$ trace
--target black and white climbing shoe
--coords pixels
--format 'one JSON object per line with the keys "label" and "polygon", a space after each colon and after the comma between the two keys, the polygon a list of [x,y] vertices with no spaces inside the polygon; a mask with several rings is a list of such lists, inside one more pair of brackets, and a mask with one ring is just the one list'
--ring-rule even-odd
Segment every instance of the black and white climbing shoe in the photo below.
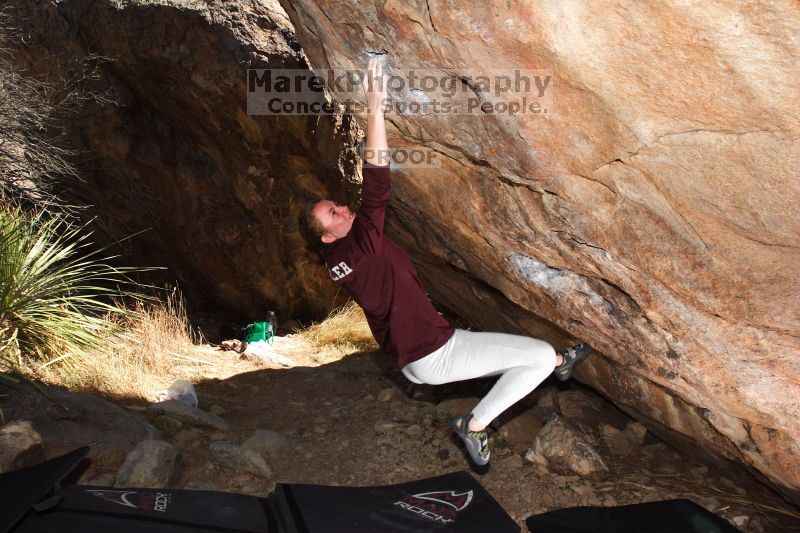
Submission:
{"label": "black and white climbing shoe", "polygon": [[581,343],[558,353],[563,357],[563,362],[554,369],[554,373],[559,380],[563,381],[567,381],[570,377],[574,367],[577,362],[586,357],[591,350],[591,347],[585,343]]}
{"label": "black and white climbing shoe", "polygon": [[468,430],[468,425],[473,416],[471,412],[470,414],[457,416],[452,420],[451,425],[456,434],[460,437],[464,444],[471,460],[477,465],[482,466],[488,464],[490,457],[490,452],[488,442],[488,434],[486,430],[480,431],[472,431]]}

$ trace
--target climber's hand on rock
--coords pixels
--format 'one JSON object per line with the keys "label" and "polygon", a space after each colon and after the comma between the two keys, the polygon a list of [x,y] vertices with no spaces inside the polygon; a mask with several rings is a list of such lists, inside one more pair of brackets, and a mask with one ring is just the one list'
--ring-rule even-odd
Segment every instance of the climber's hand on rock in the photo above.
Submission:
{"label": "climber's hand on rock", "polygon": [[370,58],[366,75],[363,80],[364,90],[366,94],[368,110],[370,114],[383,113],[384,100],[386,96],[385,84],[385,78],[383,72],[383,65],[381,61],[375,58]]}

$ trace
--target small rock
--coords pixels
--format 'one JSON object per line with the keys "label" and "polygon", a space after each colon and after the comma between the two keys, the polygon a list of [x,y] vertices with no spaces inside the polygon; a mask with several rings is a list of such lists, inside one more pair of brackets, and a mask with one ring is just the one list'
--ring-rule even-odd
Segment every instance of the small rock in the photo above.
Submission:
{"label": "small rock", "polygon": [[228,482],[230,486],[235,486],[239,487],[252,481],[253,479],[251,475],[247,474],[236,474],[229,478]]}
{"label": "small rock", "polygon": [[748,527],[750,523],[750,519],[749,516],[744,515],[741,515],[730,518],[730,522],[738,528],[743,529]]}
{"label": "small rock", "polygon": [[147,412],[153,415],[167,415],[179,420],[187,424],[209,427],[215,429],[226,432],[229,428],[227,423],[217,415],[202,410],[179,402],[171,401],[166,401],[153,404],[148,407]]}
{"label": "small rock", "polygon": [[384,433],[392,430],[400,426],[398,423],[392,420],[380,420],[375,423],[374,428],[375,433]]}
{"label": "small rock", "polygon": [[414,424],[409,426],[405,429],[405,432],[408,436],[413,437],[417,437],[423,434],[423,429],[420,425]]}
{"label": "small rock", "polygon": [[174,444],[180,447],[186,447],[198,439],[199,433],[196,429],[193,428],[189,429],[183,429],[179,431],[172,437]]}
{"label": "small rock", "polygon": [[221,406],[216,404],[209,407],[209,411],[214,414],[217,415],[223,415],[228,411]]}
{"label": "small rock", "polygon": [[253,449],[240,447],[228,442],[213,442],[209,448],[214,459],[222,466],[231,470],[243,473],[249,473],[263,477],[272,477],[272,469],[263,457]]}
{"label": "small rock", "polygon": [[547,423],[537,436],[531,449],[526,453],[525,458],[530,461],[547,467],[555,472],[565,474],[576,474],[583,477],[600,475],[608,472],[608,468],[598,453],[583,437],[573,430],[559,417],[555,418]]}
{"label": "small rock", "polygon": [[277,432],[266,429],[257,429],[253,435],[243,442],[242,446],[246,448],[252,449],[258,453],[264,455],[274,453],[279,450],[288,446],[289,442],[284,436]]}
{"label": "small rock", "polygon": [[614,454],[620,456],[624,456],[630,454],[634,448],[633,442],[621,431],[607,424],[601,424],[601,430],[603,434],[603,438],[610,451]]}
{"label": "small rock", "polygon": [[217,433],[210,434],[208,438],[212,441],[222,441],[228,438],[228,434],[221,432],[215,432]]}
{"label": "small rock", "polygon": [[161,440],[145,440],[138,444],[127,456],[117,474],[114,487],[164,488],[169,486],[177,476],[179,469],[179,457],[177,449],[169,443]]}
{"label": "small rock", "polygon": [[509,455],[513,453],[514,452],[510,449],[506,447],[502,446],[497,446],[494,451],[494,455],[497,457],[504,457]]}
{"label": "small rock", "polygon": [[24,420],[16,420],[7,423],[0,428],[0,474],[38,463],[45,460],[42,439],[33,426],[30,421]]}
{"label": "small rock", "polygon": [[718,499],[712,496],[707,496],[695,495],[692,499],[697,503],[705,508],[709,511],[715,513],[720,509],[721,505]]}
{"label": "small rock", "polygon": [[183,423],[179,420],[170,416],[162,415],[153,417],[152,421],[155,428],[165,437],[172,437],[183,427]]}
{"label": "small rock", "polygon": [[635,421],[628,423],[623,432],[628,439],[633,443],[638,445],[642,445],[644,441],[647,431],[646,427],[638,422]]}
{"label": "small rock", "polygon": [[502,464],[512,469],[521,469],[524,465],[524,461],[521,456],[516,454],[512,454],[502,460]]}
{"label": "small rock", "polygon": [[349,413],[347,409],[342,407],[337,407],[331,411],[330,416],[331,420],[340,420],[349,416]]}
{"label": "small rock", "polygon": [[381,390],[378,394],[377,398],[379,402],[384,403],[390,401],[393,397],[395,393],[396,389],[393,387],[389,387]]}
{"label": "small rock", "polygon": [[109,487],[113,487],[115,482],[115,476],[112,472],[107,472],[95,476],[82,482],[78,484],[92,486]]}
{"label": "small rock", "polygon": [[213,482],[205,482],[194,480],[190,480],[185,484],[183,488],[189,490],[198,490],[215,491],[219,491],[221,488]]}
{"label": "small rock", "polygon": [[617,500],[614,496],[610,494],[606,494],[603,498],[603,505],[605,506],[609,506],[613,507],[618,505],[618,501]]}
{"label": "small rock", "polygon": [[315,426],[313,429],[314,433],[320,434],[324,434],[327,433],[327,429],[325,427],[321,426]]}
{"label": "small rock", "polygon": [[586,499],[587,505],[592,506],[600,506],[602,505],[602,501],[594,494],[590,494]]}
{"label": "small rock", "polygon": [[594,495],[594,491],[592,487],[588,484],[584,483],[575,483],[570,485],[570,489],[577,494],[584,497],[584,498],[588,498],[590,495]]}
{"label": "small rock", "polygon": [[445,400],[439,403],[435,406],[435,410],[440,413],[452,416],[469,413],[479,403],[480,399],[476,398],[453,398],[451,399]]}
{"label": "small rock", "polygon": [[561,485],[571,484],[580,480],[580,476],[570,475],[556,475],[553,479],[556,484]]}

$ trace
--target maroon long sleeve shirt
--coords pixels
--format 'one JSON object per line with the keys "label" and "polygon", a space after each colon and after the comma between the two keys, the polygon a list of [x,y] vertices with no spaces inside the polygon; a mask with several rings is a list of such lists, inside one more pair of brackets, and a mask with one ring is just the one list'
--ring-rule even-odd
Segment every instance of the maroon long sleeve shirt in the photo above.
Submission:
{"label": "maroon long sleeve shirt", "polygon": [[363,309],[374,337],[385,353],[396,358],[400,368],[437,350],[453,335],[454,329],[434,308],[427,296],[407,253],[395,242],[384,234],[385,211],[390,197],[390,172],[388,167],[378,167],[364,163],[361,206],[348,234],[332,243],[323,253],[332,279],[346,290]]}

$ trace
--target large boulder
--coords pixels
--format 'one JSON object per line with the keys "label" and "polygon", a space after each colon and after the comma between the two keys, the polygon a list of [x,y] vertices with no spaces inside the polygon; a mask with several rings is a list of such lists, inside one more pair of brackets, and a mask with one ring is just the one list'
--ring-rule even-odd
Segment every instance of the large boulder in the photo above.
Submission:
{"label": "large boulder", "polygon": [[[628,1],[507,3],[298,0],[210,3],[173,0],[66,0],[38,3],[16,0],[25,45],[14,51],[16,60],[46,77],[69,70],[90,49],[110,59],[93,89],[107,92],[115,104],[93,104],[76,118],[69,138],[93,157],[85,170],[88,193],[120,236],[154,225],[140,255],[172,267],[192,300],[249,314],[277,301],[284,311],[320,309],[333,302],[334,286],[301,248],[295,222],[306,200],[317,194],[354,193],[357,129],[345,116],[251,116],[244,110],[246,68],[342,69],[361,66],[368,53],[389,52],[391,70],[420,66],[458,84],[460,101],[477,98],[493,105],[502,97],[475,84],[474,76],[512,68],[535,69],[548,81],[546,113],[399,113],[387,122],[391,145],[434,151],[438,168],[397,167],[387,232],[410,251],[433,298],[478,327],[542,336],[560,347],[578,337],[598,350],[575,373],[664,437],[690,440],[758,471],[789,495],[800,498],[800,391],[796,355],[800,349],[800,217],[798,84],[800,11],[793,2],[661,3]],[[410,90],[393,95],[403,104],[442,96]]]}
{"label": "large boulder", "polygon": [[[597,351],[575,373],[666,437],[685,437],[760,472],[800,501],[800,370],[796,361],[800,348],[800,181],[800,108],[795,104],[800,90],[800,44],[795,37],[800,11],[793,2],[662,3],[603,0],[596,2],[386,2],[366,5],[356,0],[282,0],[313,66],[336,69],[357,67],[367,51],[387,51],[393,72],[417,66],[460,81],[465,95],[493,103],[504,99],[475,85],[475,75],[522,68],[553,76],[547,113],[510,116],[490,111],[473,115],[434,112],[394,114],[389,123],[390,145],[433,149],[440,156],[438,169],[400,167],[394,174],[394,201],[387,232],[411,250],[433,298],[480,328],[543,334],[558,345],[560,332],[589,342]],[[393,94],[403,103],[439,98],[439,93],[410,91]],[[544,319],[551,328],[531,326],[527,312]]]}

